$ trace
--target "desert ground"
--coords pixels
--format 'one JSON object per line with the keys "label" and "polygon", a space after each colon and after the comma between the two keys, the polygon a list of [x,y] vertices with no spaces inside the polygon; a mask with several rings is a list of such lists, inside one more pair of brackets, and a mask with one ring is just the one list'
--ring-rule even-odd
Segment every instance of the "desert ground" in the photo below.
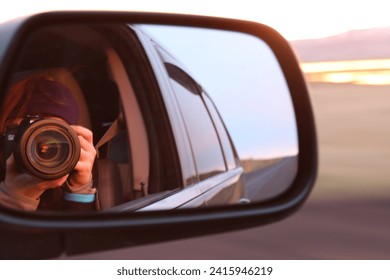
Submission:
{"label": "desert ground", "polygon": [[318,181],[311,198],[316,200],[337,199],[373,199],[386,197],[390,199],[390,86],[381,86],[315,83],[310,85],[313,106],[315,114],[319,144],[320,166]]}

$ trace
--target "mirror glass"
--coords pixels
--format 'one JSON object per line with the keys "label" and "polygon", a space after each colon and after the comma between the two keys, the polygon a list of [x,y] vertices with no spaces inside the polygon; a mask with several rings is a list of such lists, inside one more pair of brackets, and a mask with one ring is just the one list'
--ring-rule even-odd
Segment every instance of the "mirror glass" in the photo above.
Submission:
{"label": "mirror glass", "polygon": [[23,48],[13,69],[7,90],[0,95],[2,100],[0,128],[3,135],[1,145],[2,176],[0,186],[0,205],[14,209],[58,213],[91,211],[96,212],[146,211],[254,203],[272,198],[286,191],[296,177],[298,161],[298,141],[295,117],[289,90],[281,68],[271,48],[259,38],[238,32],[188,27],[153,25],[125,24],[79,24],[48,26],[34,32],[23,43]]}

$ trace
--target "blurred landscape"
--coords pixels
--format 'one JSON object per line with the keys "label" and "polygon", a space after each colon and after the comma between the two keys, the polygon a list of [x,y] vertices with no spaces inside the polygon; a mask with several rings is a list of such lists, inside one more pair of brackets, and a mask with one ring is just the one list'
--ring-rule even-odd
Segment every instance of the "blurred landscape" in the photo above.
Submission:
{"label": "blurred landscape", "polygon": [[266,167],[271,166],[281,161],[283,159],[281,158],[272,158],[274,159],[263,160],[251,159],[247,159],[241,160],[241,163],[245,173],[249,173],[255,170],[266,168]]}
{"label": "blurred landscape", "polygon": [[352,199],[361,198],[366,199],[387,197],[390,205],[390,98],[390,86],[384,85],[365,85],[318,83],[310,83],[310,90],[316,121],[319,145],[319,175],[312,199]]}
{"label": "blurred landscape", "polygon": [[321,39],[297,41],[292,44],[302,62],[302,67],[306,74],[316,121],[319,145],[319,174],[317,184],[311,199],[351,199],[388,198],[390,203],[390,77],[390,66],[386,63],[390,57],[390,28],[379,28],[375,29],[352,31],[339,35]]}
{"label": "blurred landscape", "polygon": [[381,28],[377,28],[364,30],[353,30],[348,32],[325,38],[304,40],[292,41],[291,43],[297,52],[302,62],[336,61],[350,60],[379,59],[390,58],[390,27],[385,27]]}

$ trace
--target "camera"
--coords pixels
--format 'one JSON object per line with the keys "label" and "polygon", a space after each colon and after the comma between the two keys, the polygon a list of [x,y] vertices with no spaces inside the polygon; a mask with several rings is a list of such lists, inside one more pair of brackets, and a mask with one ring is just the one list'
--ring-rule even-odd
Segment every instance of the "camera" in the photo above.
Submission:
{"label": "camera", "polygon": [[74,130],[64,121],[54,118],[46,118],[38,116],[28,116],[23,119],[18,126],[11,127],[7,127],[5,134],[3,135],[2,150],[3,166],[10,155],[13,154],[15,159],[16,165],[21,171],[27,172],[35,176],[45,180],[52,180],[60,178],[72,171],[79,160],[80,156],[81,148],[78,136]]}

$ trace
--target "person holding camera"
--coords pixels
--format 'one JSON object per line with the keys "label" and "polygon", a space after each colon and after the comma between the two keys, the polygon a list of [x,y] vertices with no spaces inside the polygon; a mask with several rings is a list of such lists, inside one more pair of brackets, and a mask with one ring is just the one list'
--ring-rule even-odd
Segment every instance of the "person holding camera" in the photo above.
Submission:
{"label": "person holding camera", "polygon": [[0,119],[0,130],[2,134],[1,147],[1,155],[2,167],[0,189],[0,204],[15,209],[32,211],[39,210],[72,210],[79,211],[96,210],[95,201],[96,190],[92,183],[92,171],[96,153],[93,143],[93,135],[90,130],[77,124],[79,115],[77,103],[75,98],[68,88],[44,75],[36,75],[17,82],[10,90],[6,96],[2,107]]}

